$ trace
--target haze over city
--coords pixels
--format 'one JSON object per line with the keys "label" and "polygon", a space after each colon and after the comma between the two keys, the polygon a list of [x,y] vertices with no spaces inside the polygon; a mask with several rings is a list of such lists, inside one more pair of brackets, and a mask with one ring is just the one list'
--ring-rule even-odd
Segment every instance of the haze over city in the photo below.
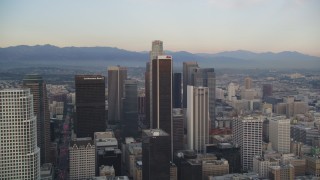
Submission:
{"label": "haze over city", "polygon": [[32,1],[22,0],[5,0],[0,2],[0,20],[1,24],[0,35],[0,47],[23,45],[52,44],[60,47],[73,46],[103,46],[116,47],[133,51],[148,51],[149,42],[155,39],[160,39],[167,43],[165,49],[175,51],[186,51],[194,53],[212,53],[242,49],[257,52],[266,52],[297,51],[308,55],[319,56],[320,38],[320,20],[320,1],[314,0],[202,0],[177,0],[173,1],[167,0],[114,0],[102,1],[98,0],[88,1],[80,0],[62,1],[36,0]]}

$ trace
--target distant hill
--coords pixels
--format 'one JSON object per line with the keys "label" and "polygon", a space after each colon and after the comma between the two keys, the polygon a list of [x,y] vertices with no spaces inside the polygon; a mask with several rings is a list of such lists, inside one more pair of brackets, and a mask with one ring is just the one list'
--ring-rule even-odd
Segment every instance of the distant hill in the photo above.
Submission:
{"label": "distant hill", "polygon": [[[7,68],[21,66],[48,66],[52,65],[61,66],[88,66],[93,67],[115,65],[122,65],[136,67],[138,66],[143,67],[149,59],[149,55],[148,51],[140,52],[129,51],[113,47],[64,47],[62,48],[50,45],[41,45],[31,46],[21,45],[4,48],[0,48],[0,68]],[[278,53],[267,52],[265,53],[257,53],[241,50],[236,51],[227,51],[213,54],[205,53],[197,53],[195,54],[184,51],[174,52],[170,51],[166,51],[167,55],[172,55],[174,60],[174,65],[180,67],[184,61],[197,61],[202,66],[208,66],[216,68],[307,68],[320,68],[320,57],[310,56],[296,52],[286,51]]]}

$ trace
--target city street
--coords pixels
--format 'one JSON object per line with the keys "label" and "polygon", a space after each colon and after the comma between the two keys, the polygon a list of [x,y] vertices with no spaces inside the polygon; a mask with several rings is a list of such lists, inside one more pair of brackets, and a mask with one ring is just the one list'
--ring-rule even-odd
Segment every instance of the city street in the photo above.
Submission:
{"label": "city street", "polygon": [[69,156],[68,152],[70,137],[70,127],[69,123],[70,121],[70,117],[68,114],[65,119],[65,121],[63,125],[63,129],[61,139],[61,143],[59,146],[59,150],[58,169],[58,177],[56,177],[60,180],[67,180],[69,177],[68,173],[69,161]]}

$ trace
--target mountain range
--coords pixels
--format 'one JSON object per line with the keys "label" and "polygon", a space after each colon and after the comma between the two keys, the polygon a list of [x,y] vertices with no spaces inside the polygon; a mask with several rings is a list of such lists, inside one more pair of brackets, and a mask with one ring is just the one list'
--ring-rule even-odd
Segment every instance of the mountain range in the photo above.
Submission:
{"label": "mountain range", "polygon": [[[22,45],[16,46],[0,48],[0,68],[20,67],[29,66],[86,66],[95,67],[114,65],[121,65],[131,67],[144,67],[146,62],[149,60],[149,53],[145,51],[141,52],[130,51],[113,47],[60,47],[49,45],[39,45],[33,46]],[[173,55],[174,66],[181,67],[183,61],[196,61],[203,67],[226,68],[283,68],[320,69],[320,57],[312,56],[297,52],[287,51],[276,53],[271,52],[259,53],[241,50],[235,51],[228,51],[217,53],[192,53],[184,51],[172,52],[174,51],[166,51],[166,55]]]}

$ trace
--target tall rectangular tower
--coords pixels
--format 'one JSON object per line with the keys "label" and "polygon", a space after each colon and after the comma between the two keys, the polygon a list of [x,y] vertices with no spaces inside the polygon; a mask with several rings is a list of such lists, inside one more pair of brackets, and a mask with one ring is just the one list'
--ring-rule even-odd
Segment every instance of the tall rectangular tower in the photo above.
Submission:
{"label": "tall rectangular tower", "polygon": [[241,117],[233,121],[233,127],[232,131],[233,137],[233,143],[236,145],[240,146],[242,171],[243,170],[244,171],[253,170],[253,157],[257,155],[261,155],[262,153],[262,127],[263,119],[260,117],[254,117],[248,116],[250,117]]}
{"label": "tall rectangular tower", "polygon": [[124,93],[123,106],[123,124],[122,122],[123,132],[122,130],[123,137],[137,137],[138,135],[138,93],[137,82],[134,80],[125,80],[124,85],[125,89]]}
{"label": "tall rectangular tower", "polygon": [[127,78],[127,69],[126,67],[114,66],[110,66],[112,67],[108,67],[108,123],[111,124],[116,124],[121,122],[122,118],[123,107],[122,106],[122,101],[124,90],[124,82]]}
{"label": "tall rectangular tower", "polygon": [[181,98],[181,73],[174,73],[173,76],[172,92],[173,98],[173,108],[181,108],[181,103],[182,105]]}
{"label": "tall rectangular tower", "polygon": [[194,85],[193,82],[193,76],[192,78],[193,70],[194,68],[198,68],[199,67],[197,63],[198,62],[183,62],[183,100],[183,108],[187,108],[187,86],[190,85]]}
{"label": "tall rectangular tower", "polygon": [[46,84],[42,77],[38,75],[26,75],[24,79],[23,80],[23,86],[29,88],[32,95],[33,93],[33,104],[34,112],[37,118],[37,127],[38,147],[40,147],[41,156],[41,164],[48,163],[49,163],[51,158],[50,155],[50,121],[50,117],[48,101],[46,88]]}
{"label": "tall rectangular tower", "polygon": [[288,119],[284,116],[275,116],[277,117],[272,117],[269,121],[269,139],[272,144],[272,146],[274,150],[279,152],[280,153],[290,153],[290,119]]}
{"label": "tall rectangular tower", "polygon": [[151,118],[151,89],[150,91],[151,85],[151,76],[150,72],[151,74],[150,68],[151,70],[151,62],[147,62],[146,64],[145,81],[145,119],[143,123],[144,124],[146,128],[150,128]]}
{"label": "tall rectangular tower", "polygon": [[153,86],[152,83],[153,79],[152,75],[153,70],[152,61],[155,59],[157,59],[157,56],[164,55],[163,46],[163,42],[159,40],[156,40],[152,42],[152,49],[150,52],[150,63],[148,64],[147,65],[148,74],[146,75],[149,75],[149,79],[148,83],[150,87],[149,88],[149,97],[150,109],[149,107],[150,112],[149,116],[150,124],[150,128],[152,128],[153,114],[153,97],[152,90]]}
{"label": "tall rectangular tower", "polygon": [[93,138],[95,132],[100,132],[106,130],[105,107],[105,80],[104,76],[98,75],[76,75],[75,78],[76,103],[76,124],[75,128],[77,137],[89,137]]}
{"label": "tall rectangular tower", "polygon": [[37,119],[34,112],[33,99],[33,95],[31,94],[29,89],[5,89],[0,91],[0,179],[40,179],[40,149],[37,145]]}
{"label": "tall rectangular tower", "polygon": [[152,123],[152,129],[161,129],[167,133],[168,133],[171,138],[172,130],[172,57],[164,55],[162,56],[157,56],[157,58],[152,61],[152,118],[153,116]]}
{"label": "tall rectangular tower", "polygon": [[193,78],[194,86],[203,87],[208,87],[209,93],[209,110],[210,124],[212,128],[216,127],[217,126],[215,122],[215,98],[216,80],[215,75],[214,68],[194,68],[193,74]]}
{"label": "tall rectangular tower", "polygon": [[204,153],[206,148],[205,145],[209,143],[209,132],[210,128],[209,113],[209,88],[205,87],[200,87],[188,86],[187,89],[188,94],[187,98],[188,102],[187,106],[187,142],[188,148],[195,151],[199,153]]}
{"label": "tall rectangular tower", "polygon": [[170,152],[171,150],[168,145],[168,142],[170,142],[170,135],[160,129],[149,129],[147,130],[143,130],[142,135],[142,153],[143,179],[154,180],[169,180],[170,178],[170,163],[171,157]]}

